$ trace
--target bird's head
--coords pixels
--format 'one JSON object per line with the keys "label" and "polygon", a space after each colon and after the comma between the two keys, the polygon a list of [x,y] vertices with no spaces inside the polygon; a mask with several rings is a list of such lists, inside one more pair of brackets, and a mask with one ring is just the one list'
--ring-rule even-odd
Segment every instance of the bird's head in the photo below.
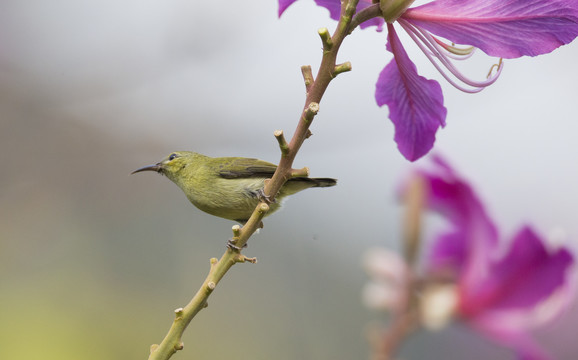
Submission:
{"label": "bird's head", "polygon": [[166,176],[173,181],[176,181],[181,176],[183,171],[191,161],[195,153],[186,151],[177,151],[172,153],[159,162],[153,165],[145,166],[136,170],[131,173],[132,174],[145,171],[155,171],[161,174]]}

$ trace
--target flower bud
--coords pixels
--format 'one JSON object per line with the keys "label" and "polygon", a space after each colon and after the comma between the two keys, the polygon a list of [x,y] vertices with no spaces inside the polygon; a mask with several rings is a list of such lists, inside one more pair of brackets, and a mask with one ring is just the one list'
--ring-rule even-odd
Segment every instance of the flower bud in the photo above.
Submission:
{"label": "flower bud", "polygon": [[392,23],[396,21],[411,5],[415,0],[380,0],[380,8],[382,12],[383,17],[387,23]]}

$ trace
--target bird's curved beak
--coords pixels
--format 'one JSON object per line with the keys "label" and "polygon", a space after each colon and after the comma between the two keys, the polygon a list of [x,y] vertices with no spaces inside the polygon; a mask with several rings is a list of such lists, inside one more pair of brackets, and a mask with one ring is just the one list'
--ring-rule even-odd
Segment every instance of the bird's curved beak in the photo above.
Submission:
{"label": "bird's curved beak", "polygon": [[133,174],[145,171],[155,171],[160,173],[162,170],[162,168],[161,163],[158,163],[154,165],[149,165],[138,169],[130,173]]}

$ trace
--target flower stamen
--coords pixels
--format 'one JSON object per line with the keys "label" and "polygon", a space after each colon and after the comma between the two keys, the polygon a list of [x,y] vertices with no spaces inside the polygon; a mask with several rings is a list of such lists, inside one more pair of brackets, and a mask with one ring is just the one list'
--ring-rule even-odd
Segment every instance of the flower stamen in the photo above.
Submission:
{"label": "flower stamen", "polygon": [[433,40],[444,49],[449,53],[457,56],[452,58],[459,60],[463,60],[468,58],[472,56],[476,48],[472,46],[471,46],[464,48],[457,48],[453,42],[451,45],[449,45],[440,40],[434,36],[432,36]]}
{"label": "flower stamen", "polygon": [[[418,46],[434,66],[449,83],[457,89],[467,93],[476,93],[495,82],[499,76],[503,68],[502,60],[493,66],[486,81],[475,81],[468,78],[459,71],[450,60],[450,58],[456,58],[445,48],[450,46],[446,44],[442,44],[430,34],[420,28],[413,25],[405,20],[400,18],[398,22]],[[459,84],[450,77],[446,70],[450,73],[457,79],[464,84],[474,88],[474,90]],[[465,50],[470,52],[469,53],[457,59],[462,60],[470,56],[474,50]],[[492,71],[496,67],[496,73],[492,76]],[[440,62],[444,69],[440,66]],[[454,46],[451,47],[458,49]]]}
{"label": "flower stamen", "polygon": [[500,57],[498,62],[497,64],[493,64],[490,69],[487,75],[487,78],[489,78],[492,76],[492,72],[495,68],[496,70],[496,72],[501,71],[501,69],[503,66],[503,58]]}

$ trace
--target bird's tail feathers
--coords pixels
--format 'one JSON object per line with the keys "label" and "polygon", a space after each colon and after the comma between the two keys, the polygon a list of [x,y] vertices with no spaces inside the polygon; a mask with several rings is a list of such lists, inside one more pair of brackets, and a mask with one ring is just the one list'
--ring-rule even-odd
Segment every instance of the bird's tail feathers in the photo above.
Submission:
{"label": "bird's tail feathers", "polygon": [[314,185],[311,187],[329,187],[334,186],[337,184],[337,180],[332,178],[298,178],[302,181],[305,181],[310,182]]}

